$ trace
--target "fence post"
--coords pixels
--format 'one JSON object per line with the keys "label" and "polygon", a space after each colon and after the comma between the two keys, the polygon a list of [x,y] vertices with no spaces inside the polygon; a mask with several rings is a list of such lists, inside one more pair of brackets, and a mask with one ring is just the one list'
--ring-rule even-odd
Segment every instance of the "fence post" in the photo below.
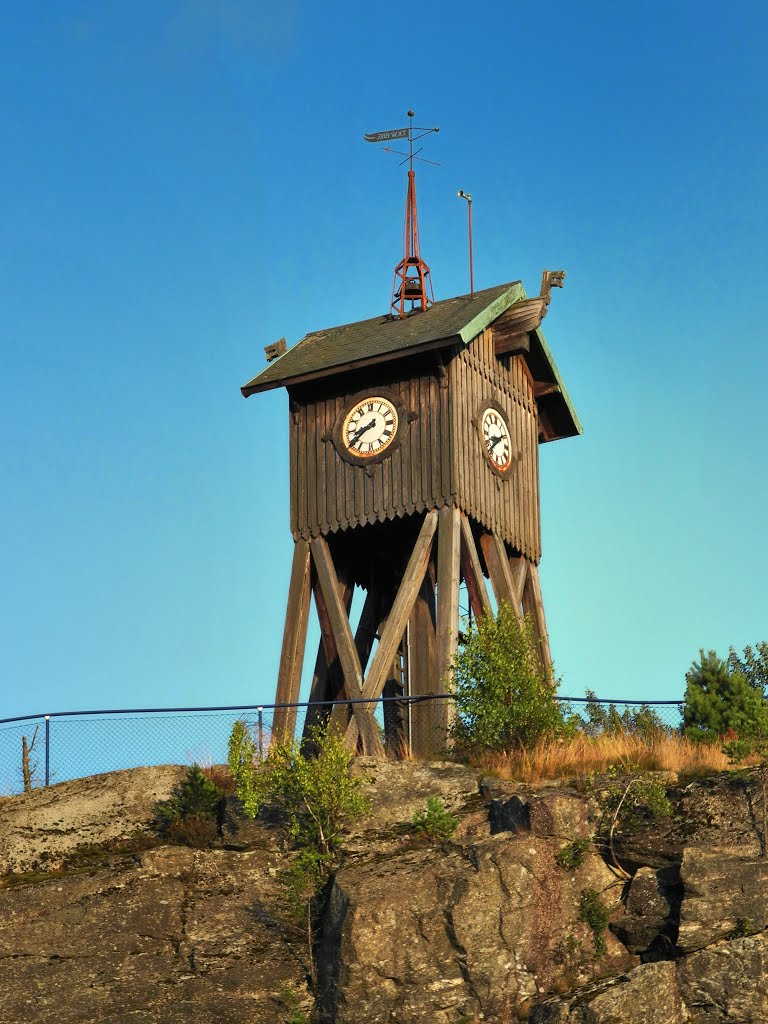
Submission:
{"label": "fence post", "polygon": [[258,725],[258,739],[259,757],[263,761],[263,706],[257,707]]}
{"label": "fence post", "polygon": [[50,776],[50,715],[45,715],[45,786],[49,786]]}

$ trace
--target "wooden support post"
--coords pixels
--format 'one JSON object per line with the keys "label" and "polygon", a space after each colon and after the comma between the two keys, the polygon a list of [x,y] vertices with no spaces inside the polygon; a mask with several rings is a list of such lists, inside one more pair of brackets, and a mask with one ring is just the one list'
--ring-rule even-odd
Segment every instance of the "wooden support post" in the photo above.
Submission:
{"label": "wooden support post", "polygon": [[[322,535],[311,540],[311,550],[326,611],[342,670],[346,697],[356,699],[362,695],[363,677],[360,661],[353,637],[348,615],[339,593],[337,578],[328,544]],[[383,755],[383,748],[377,727],[363,705],[353,704],[352,709],[363,744],[363,752],[373,756]]]}
{"label": "wooden support post", "polygon": [[[326,723],[331,713],[332,708],[325,703],[345,698],[345,685],[332,628],[319,582],[315,582],[313,593],[320,627],[321,635],[305,719],[303,733],[305,738],[310,729]],[[339,578],[338,586],[341,600],[348,616],[353,594],[353,586]]]}
{"label": "wooden support post", "polygon": [[[444,506],[439,513],[437,587],[437,684],[441,693],[452,691],[452,676],[453,664],[458,645],[459,627],[459,604],[461,513],[456,507]],[[434,740],[439,748],[445,749],[449,724],[452,718],[453,707],[450,701],[434,702],[433,719],[435,730]]]}
{"label": "wooden support post", "polygon": [[373,712],[373,703],[379,698],[404,631],[429,562],[433,540],[437,525],[437,511],[431,510],[426,515],[393,604],[363,687],[363,697],[371,701],[369,712]]}
{"label": "wooden support post", "polygon": [[522,618],[519,604],[515,600],[515,593],[506,550],[503,540],[496,534],[485,532],[480,536],[480,543],[489,573],[497,604],[501,605],[505,601],[511,605],[518,618]]}
{"label": "wooden support post", "polygon": [[350,698],[358,697],[362,689],[362,672],[353,637],[347,611],[339,593],[337,577],[327,542],[323,536],[318,536],[311,541],[311,550],[324,605],[344,677],[346,694]]}
{"label": "wooden support post", "polygon": [[[409,648],[407,672],[408,678],[408,695],[412,697],[439,692],[437,663],[435,589],[429,574],[425,574],[408,623]],[[418,757],[426,757],[431,753],[434,745],[432,741],[433,721],[431,703],[410,703],[409,710],[411,729],[411,753]]]}
{"label": "wooden support post", "polygon": [[465,580],[471,608],[475,618],[480,618],[485,615],[491,614],[491,607],[471,527],[467,516],[462,513],[460,517],[461,539],[461,570]]}
{"label": "wooden support post", "polygon": [[[364,604],[355,634],[355,645],[363,672],[369,660],[374,641],[376,637],[379,611],[379,595],[372,589],[368,589]],[[350,747],[356,749],[358,733],[354,718],[350,724],[351,709],[352,705],[338,702],[333,709],[330,720],[331,724],[344,733],[351,726],[346,741]],[[333,699],[340,702],[344,701],[345,694],[343,686]]]}
{"label": "wooden support post", "polygon": [[513,602],[518,609],[521,607],[526,583],[528,576],[528,569],[531,563],[523,556],[511,556],[508,561],[512,583],[513,593]]}
{"label": "wooden support post", "polygon": [[[294,704],[298,701],[300,689],[310,602],[310,551],[308,542],[301,539],[295,542],[290,580],[286,615],[277,684],[276,703]],[[285,742],[293,737],[296,720],[296,707],[275,708],[272,735],[279,742]]]}
{"label": "wooden support post", "polygon": [[539,650],[542,663],[553,684],[554,676],[551,653],[546,623],[539,575],[536,564],[529,563],[528,577],[524,594],[524,601],[529,608],[533,617],[535,634],[539,643]]}

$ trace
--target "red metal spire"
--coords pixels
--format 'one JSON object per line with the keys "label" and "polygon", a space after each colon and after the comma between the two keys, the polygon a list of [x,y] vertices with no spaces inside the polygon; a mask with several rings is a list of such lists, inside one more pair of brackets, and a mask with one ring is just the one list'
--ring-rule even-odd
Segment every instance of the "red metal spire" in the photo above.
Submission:
{"label": "red metal spire", "polygon": [[408,110],[409,128],[365,135],[366,141],[378,142],[398,138],[409,139],[409,152],[405,154],[399,151],[384,147],[386,151],[405,156],[409,165],[404,227],[403,257],[395,269],[389,317],[403,316],[417,308],[424,311],[434,302],[430,268],[420,255],[415,178],[413,166],[414,159],[435,163],[418,156],[420,149],[413,153],[414,131],[422,132],[416,140],[429,133],[439,131],[439,128],[413,129],[414,110]]}

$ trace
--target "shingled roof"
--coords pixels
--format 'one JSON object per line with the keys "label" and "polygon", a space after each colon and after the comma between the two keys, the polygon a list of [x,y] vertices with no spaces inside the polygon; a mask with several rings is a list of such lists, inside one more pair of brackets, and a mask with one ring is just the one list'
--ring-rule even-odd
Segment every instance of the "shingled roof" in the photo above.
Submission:
{"label": "shingled roof", "polygon": [[[436,302],[426,311],[415,312],[398,320],[383,316],[309,333],[301,341],[268,364],[266,368],[240,389],[244,397],[281,386],[289,386],[432,349],[447,347],[459,341],[468,343],[517,302],[527,298],[520,281],[500,285],[477,292]],[[552,384],[554,393],[549,401],[556,401],[561,424],[556,436],[568,436],[581,433],[581,427],[540,328],[531,332],[531,350],[527,358],[536,379]]]}

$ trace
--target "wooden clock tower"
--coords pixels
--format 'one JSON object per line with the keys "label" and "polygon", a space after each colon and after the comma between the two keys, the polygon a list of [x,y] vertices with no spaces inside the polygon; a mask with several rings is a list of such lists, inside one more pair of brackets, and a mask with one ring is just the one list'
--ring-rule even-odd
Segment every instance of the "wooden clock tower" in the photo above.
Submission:
{"label": "wooden clock tower", "polygon": [[[519,281],[433,303],[428,268],[419,255],[413,170],[409,170],[405,254],[397,269],[389,314],[311,333],[287,351],[284,339],[265,350],[270,364],[241,389],[244,397],[281,386],[289,391],[290,521],[294,550],[276,696],[278,705],[298,702],[311,598],[315,603],[322,635],[313,673],[308,724],[328,716],[323,702],[357,700],[335,706],[333,714],[350,747],[369,754],[403,753],[425,754],[444,746],[451,702],[436,701],[410,705],[412,718],[406,731],[396,712],[385,715],[385,742],[372,714],[381,694],[425,695],[450,691],[450,671],[459,636],[459,586],[463,579],[475,617],[492,610],[484,579],[489,577],[497,602],[508,601],[519,615],[532,614],[544,662],[551,664],[537,565],[541,556],[538,445],[582,432],[541,330],[553,286],[561,286],[564,273],[545,271],[539,296],[528,299]],[[296,708],[284,707],[276,711],[272,734],[282,739],[295,734]],[[359,621],[353,630],[350,613],[355,586],[366,593]]]}

